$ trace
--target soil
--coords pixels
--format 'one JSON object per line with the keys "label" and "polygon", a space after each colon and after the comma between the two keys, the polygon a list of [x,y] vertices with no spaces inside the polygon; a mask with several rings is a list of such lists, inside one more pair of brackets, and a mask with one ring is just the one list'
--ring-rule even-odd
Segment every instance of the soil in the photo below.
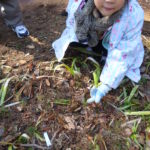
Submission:
{"label": "soil", "polygon": [[[131,132],[130,126],[121,126],[125,123],[135,118],[125,117],[123,113],[114,106],[120,107],[120,103],[118,99],[124,87],[130,91],[134,86],[126,79],[119,89],[111,92],[103,99],[101,104],[96,105],[96,104],[87,105],[85,101],[89,96],[89,90],[91,82],[93,66],[91,63],[87,64],[83,64],[83,60],[85,60],[86,56],[77,52],[73,52],[71,56],[69,51],[66,56],[65,64],[71,66],[72,60],[76,57],[77,59],[76,64],[80,69],[81,75],[75,76],[71,75],[66,69],[62,68],[54,70],[55,66],[60,64],[56,60],[53,50],[50,50],[52,42],[60,36],[65,26],[66,17],[61,15],[67,4],[67,0],[43,0],[34,1],[30,0],[20,0],[24,21],[30,32],[30,36],[24,39],[18,39],[15,34],[4,24],[2,17],[0,19],[0,79],[3,79],[7,77],[14,77],[10,82],[7,93],[5,105],[21,101],[19,105],[12,106],[5,109],[0,108],[0,150],[6,150],[8,146],[15,145],[15,148],[20,150],[29,149],[28,146],[35,150],[46,147],[46,143],[36,135],[43,137],[43,132],[47,132],[52,142],[52,146],[48,149],[65,150],[97,150],[96,147],[103,150],[116,150],[127,150],[125,149],[135,150],[139,148],[133,141],[128,148],[127,144],[127,140]],[[144,62],[141,68],[143,69],[142,76],[146,77],[146,82],[139,87],[144,96],[144,97],[137,96],[140,105],[139,107],[142,111],[144,107],[150,100],[149,86],[150,84],[150,70],[147,69],[147,63],[150,59],[150,48],[145,44],[145,55]],[[145,130],[147,122],[143,121],[138,129],[139,137],[145,140]],[[140,1],[146,13],[145,18],[149,19],[150,9],[149,2],[144,1]],[[31,138],[27,140],[26,145],[21,145],[22,142],[19,137],[24,134],[28,135]],[[35,144],[34,146],[30,146],[29,143]],[[145,145],[141,141],[140,145]],[[42,146],[37,148],[35,145]]]}

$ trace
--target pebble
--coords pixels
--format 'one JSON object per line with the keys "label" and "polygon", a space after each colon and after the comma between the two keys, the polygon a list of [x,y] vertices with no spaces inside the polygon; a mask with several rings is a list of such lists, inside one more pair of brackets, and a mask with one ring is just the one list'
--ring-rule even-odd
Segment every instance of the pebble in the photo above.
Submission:
{"label": "pebble", "polygon": [[32,44],[28,45],[27,44],[26,48],[31,49],[35,49],[35,46]]}

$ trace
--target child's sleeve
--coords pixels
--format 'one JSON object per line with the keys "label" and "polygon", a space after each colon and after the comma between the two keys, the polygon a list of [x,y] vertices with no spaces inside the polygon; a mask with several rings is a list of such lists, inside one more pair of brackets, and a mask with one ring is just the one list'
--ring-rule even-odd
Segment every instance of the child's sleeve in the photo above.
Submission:
{"label": "child's sleeve", "polygon": [[140,55],[140,51],[143,50],[141,46],[142,44],[141,36],[141,32],[143,25],[144,18],[144,14],[141,14],[141,18],[139,18],[136,16],[138,18],[136,21],[135,17],[133,20],[133,18],[129,20],[127,29],[126,29],[125,33],[119,43],[116,47],[110,50],[108,50],[108,54],[105,65],[103,69],[100,77],[100,81],[112,88],[116,89],[119,85],[121,81],[122,81],[126,74],[132,67],[136,61],[136,58],[139,57],[143,60],[143,54],[141,57]]}

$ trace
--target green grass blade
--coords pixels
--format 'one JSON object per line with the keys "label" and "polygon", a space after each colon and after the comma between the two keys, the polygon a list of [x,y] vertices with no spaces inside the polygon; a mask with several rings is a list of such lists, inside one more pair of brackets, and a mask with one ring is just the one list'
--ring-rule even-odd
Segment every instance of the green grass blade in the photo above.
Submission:
{"label": "green grass blade", "polygon": [[125,115],[134,116],[145,116],[150,115],[150,111],[137,111],[135,112],[125,112]]}
{"label": "green grass blade", "polygon": [[94,58],[90,57],[88,57],[87,59],[86,57],[85,63],[88,59],[89,60],[93,63],[96,68],[93,73],[93,76],[94,84],[97,88],[99,82],[100,72],[101,74],[101,69],[99,64]]}
{"label": "green grass blade", "polygon": [[0,84],[5,82],[7,79],[7,78],[0,80]]}
{"label": "green grass blade", "polygon": [[123,111],[126,110],[132,106],[137,105],[135,104],[130,104],[126,105],[122,107],[118,108]]}
{"label": "green grass blade", "polygon": [[94,84],[97,88],[99,81],[100,73],[101,71],[99,67],[97,66],[96,65],[96,69],[93,73]]}
{"label": "green grass blade", "polygon": [[4,102],[6,95],[8,87],[8,85],[10,81],[12,78],[13,77],[9,78],[8,78],[4,84],[3,82],[1,93],[0,106],[2,106]]}
{"label": "green grass blade", "polygon": [[8,148],[8,150],[13,150],[13,146],[11,145],[9,145]]}
{"label": "green grass blade", "polygon": [[96,146],[95,150],[100,150],[100,148],[98,144],[96,144]]}
{"label": "green grass blade", "polygon": [[123,87],[123,90],[124,98],[128,97],[127,96],[127,92],[125,87]]}
{"label": "green grass blade", "polygon": [[129,103],[131,100],[134,96],[139,86],[137,84],[132,90],[127,100]]}
{"label": "green grass blade", "polygon": [[76,58],[74,58],[72,62],[71,69],[73,70],[76,62]]}
{"label": "green grass blade", "polygon": [[34,134],[36,138],[40,140],[42,142],[46,141],[44,140],[46,139],[42,138],[40,134],[36,132]]}
{"label": "green grass blade", "polygon": [[[58,69],[58,68],[65,67],[67,70],[68,71],[72,74],[71,75],[75,76],[74,75],[74,70],[73,72],[72,67],[71,69],[68,65],[64,64],[59,64],[61,65],[57,65],[54,70]],[[54,71],[54,72],[55,72],[56,71]]]}
{"label": "green grass blade", "polygon": [[59,105],[68,105],[70,102],[70,100],[62,99],[58,99],[56,100],[52,103]]}

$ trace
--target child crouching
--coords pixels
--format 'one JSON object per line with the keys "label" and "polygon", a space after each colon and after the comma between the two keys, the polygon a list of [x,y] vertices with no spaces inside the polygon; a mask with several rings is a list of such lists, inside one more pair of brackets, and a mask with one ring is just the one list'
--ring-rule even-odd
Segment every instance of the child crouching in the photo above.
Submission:
{"label": "child crouching", "polygon": [[100,76],[100,80],[102,84],[98,87],[93,87],[90,92],[91,97],[88,101],[88,103],[94,102],[99,103],[102,98],[112,89],[116,89],[120,84],[124,77],[126,76],[136,83],[141,79],[140,72],[140,67],[143,61],[144,54],[144,50],[141,38],[141,31],[143,26],[144,18],[144,13],[137,0],[88,0],[87,2],[84,0],[74,0],[70,9],[66,23],[67,27],[64,31],[61,37],[53,43],[53,47],[55,51],[56,56],[59,61],[64,57],[65,52],[67,48],[71,42],[79,42],[83,43],[87,42],[89,46],[93,47],[97,45],[101,36],[102,38],[102,45],[107,51],[107,56],[106,61]]}

